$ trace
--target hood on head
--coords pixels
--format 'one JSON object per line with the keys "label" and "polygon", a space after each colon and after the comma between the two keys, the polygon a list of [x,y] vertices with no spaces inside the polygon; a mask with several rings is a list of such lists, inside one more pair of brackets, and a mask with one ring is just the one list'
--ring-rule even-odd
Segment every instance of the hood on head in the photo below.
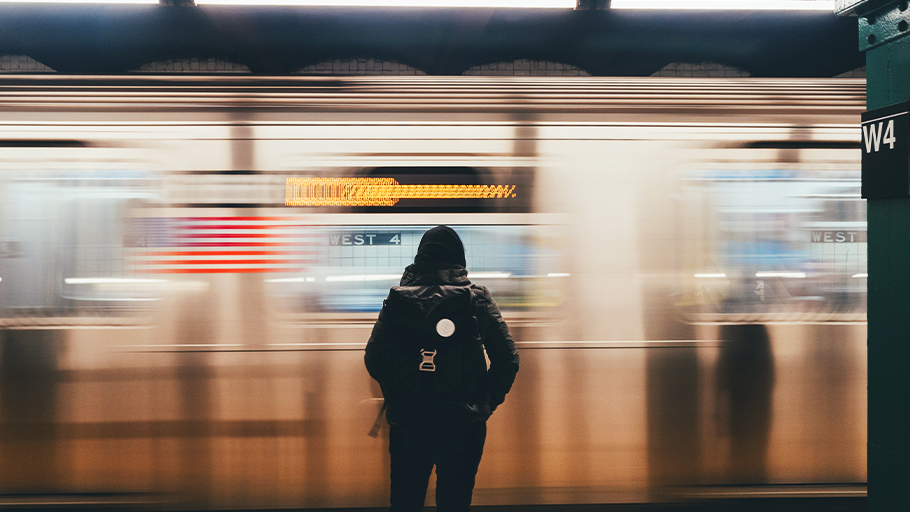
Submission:
{"label": "hood on head", "polygon": [[463,244],[457,233],[448,226],[441,225],[430,229],[423,236],[419,244],[414,263],[418,265],[433,263],[443,263],[457,265],[462,267],[466,266],[465,252]]}

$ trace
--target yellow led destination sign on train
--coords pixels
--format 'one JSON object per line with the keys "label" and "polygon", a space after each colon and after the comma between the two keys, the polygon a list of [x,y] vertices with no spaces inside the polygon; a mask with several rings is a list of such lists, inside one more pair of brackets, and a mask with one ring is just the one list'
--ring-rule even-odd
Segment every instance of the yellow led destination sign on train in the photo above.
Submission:
{"label": "yellow led destination sign on train", "polygon": [[402,199],[432,199],[437,200],[460,199],[495,199],[516,198],[515,185],[469,185],[447,184],[424,184],[404,185],[399,183],[393,178],[288,178],[286,185],[286,206],[392,206]]}

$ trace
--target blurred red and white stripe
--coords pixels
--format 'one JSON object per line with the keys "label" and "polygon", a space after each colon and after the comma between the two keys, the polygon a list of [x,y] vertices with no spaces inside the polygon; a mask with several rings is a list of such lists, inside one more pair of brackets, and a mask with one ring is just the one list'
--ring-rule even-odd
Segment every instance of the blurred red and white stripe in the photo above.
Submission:
{"label": "blurred red and white stripe", "polygon": [[152,217],[132,219],[132,229],[125,244],[135,271],[139,273],[212,273],[299,272],[315,263],[317,256],[315,233],[307,229],[302,219],[291,217]]}

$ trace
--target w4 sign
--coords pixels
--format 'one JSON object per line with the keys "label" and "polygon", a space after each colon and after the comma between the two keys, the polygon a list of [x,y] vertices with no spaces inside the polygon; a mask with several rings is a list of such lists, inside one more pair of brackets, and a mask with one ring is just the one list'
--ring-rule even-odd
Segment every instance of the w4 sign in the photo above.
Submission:
{"label": "w4 sign", "polygon": [[885,120],[862,125],[863,135],[863,140],[866,153],[877,152],[881,149],[881,143],[888,144],[889,149],[893,150],[896,140],[894,133],[894,119]]}
{"label": "w4 sign", "polygon": [[907,140],[910,135],[910,103],[903,103],[864,113],[862,117],[862,197],[871,199],[884,198],[910,197],[910,145]]}

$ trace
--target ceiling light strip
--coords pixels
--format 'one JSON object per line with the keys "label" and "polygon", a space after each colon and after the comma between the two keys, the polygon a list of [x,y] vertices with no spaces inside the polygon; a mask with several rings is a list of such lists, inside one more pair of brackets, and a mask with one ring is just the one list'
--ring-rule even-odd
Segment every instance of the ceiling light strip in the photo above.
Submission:
{"label": "ceiling light strip", "polygon": [[159,4],[159,0],[0,0],[0,3],[4,3],[27,4],[31,3],[56,4]]}
{"label": "ceiling light strip", "polygon": [[810,10],[834,12],[834,0],[612,0],[611,9],[652,9],[675,10]]}
{"label": "ceiling light strip", "polygon": [[575,9],[577,0],[195,0],[196,5],[248,5],[263,6],[268,5],[301,6],[367,7],[423,7],[500,8],[560,8]]}

